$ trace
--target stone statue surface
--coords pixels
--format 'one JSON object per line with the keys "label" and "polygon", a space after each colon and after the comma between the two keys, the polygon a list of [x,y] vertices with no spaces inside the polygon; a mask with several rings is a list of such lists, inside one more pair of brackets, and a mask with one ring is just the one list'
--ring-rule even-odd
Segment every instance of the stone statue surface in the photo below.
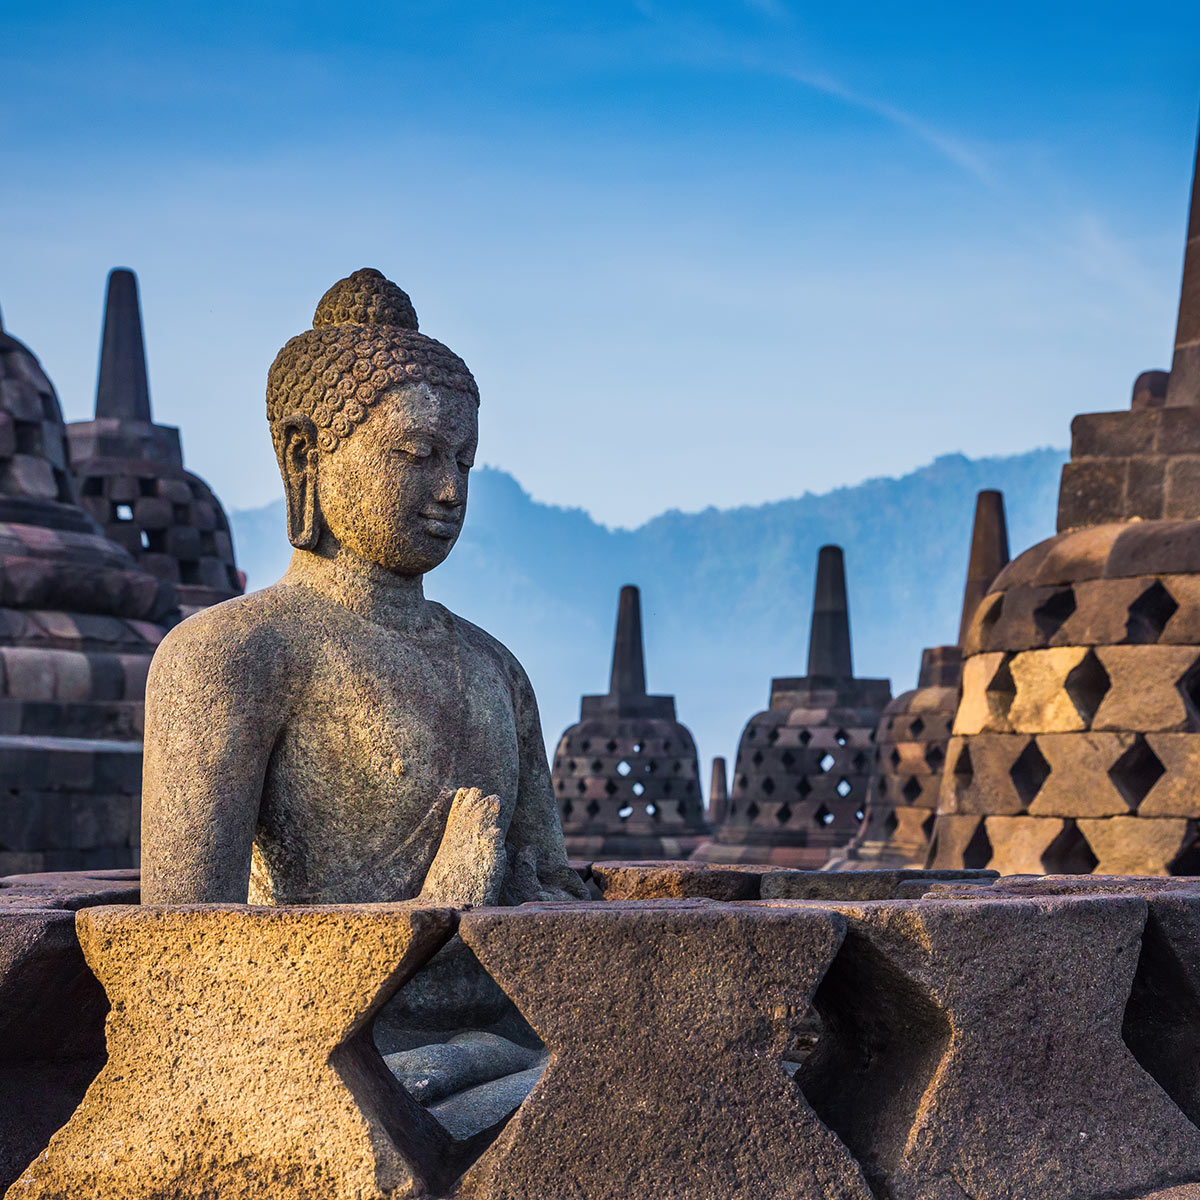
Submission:
{"label": "stone statue surface", "polygon": [[285,487],[292,564],[278,584],[197,613],[170,632],[153,661],[147,688],[142,836],[144,902],[349,903],[417,898],[460,905],[585,897],[578,875],[567,865],[533,690],[518,661],[495,638],[423,596],[422,576],[447,558],[461,530],[477,440],[478,389],[465,363],[446,347],[421,333],[407,294],[369,268],[336,283],[319,303],[312,329],[288,341],[269,370],[267,415]]}

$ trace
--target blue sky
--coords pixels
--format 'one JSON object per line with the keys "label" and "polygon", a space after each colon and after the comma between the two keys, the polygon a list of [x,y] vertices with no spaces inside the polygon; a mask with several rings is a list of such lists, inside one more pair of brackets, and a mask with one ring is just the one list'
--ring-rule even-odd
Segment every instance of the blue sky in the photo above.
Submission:
{"label": "blue sky", "polygon": [[140,273],[155,416],[183,428],[188,460],[234,508],[264,503],[279,492],[263,416],[264,373],[280,344],[309,323],[316,300],[336,277],[375,264],[410,291],[425,329],[465,356],[483,389],[481,460],[508,469],[540,500],[582,506],[608,524],[635,524],[664,509],[760,502],[906,470],[950,450],[979,455],[1066,444],[1072,414],[1125,406],[1134,375],[1169,362],[1200,88],[1200,7],[1193,4],[805,4],[784,0],[296,4],[0,3],[0,302],[7,328],[41,355],[72,418],[92,405],[105,273],[116,264]]}

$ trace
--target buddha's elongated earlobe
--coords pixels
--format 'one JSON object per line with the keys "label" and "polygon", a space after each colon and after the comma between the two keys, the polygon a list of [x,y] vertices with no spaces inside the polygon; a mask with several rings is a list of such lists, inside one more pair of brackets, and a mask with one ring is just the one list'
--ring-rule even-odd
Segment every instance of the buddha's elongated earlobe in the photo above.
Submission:
{"label": "buddha's elongated earlobe", "polygon": [[290,543],[298,549],[312,550],[319,540],[322,525],[317,488],[319,455],[315,426],[309,417],[300,412],[288,417],[283,424],[284,452],[283,457],[288,535]]}

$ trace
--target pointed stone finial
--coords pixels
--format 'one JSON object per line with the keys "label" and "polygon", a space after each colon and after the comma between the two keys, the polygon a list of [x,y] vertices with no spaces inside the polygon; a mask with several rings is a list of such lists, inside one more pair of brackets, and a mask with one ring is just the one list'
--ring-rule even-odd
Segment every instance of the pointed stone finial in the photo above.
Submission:
{"label": "pointed stone finial", "polygon": [[144,342],[136,276],[129,269],[117,268],[109,273],[96,401],[96,418],[114,418],[150,423],[151,419]]}
{"label": "pointed stone finial", "polygon": [[848,608],[843,550],[837,545],[826,545],[819,549],[809,649],[808,675],[839,679],[848,679],[853,677]]}
{"label": "pointed stone finial", "polygon": [[646,688],[642,628],[639,589],[635,586],[627,585],[621,588],[610,683],[610,696],[645,696]]}
{"label": "pointed stone finial", "polygon": [[959,646],[963,644],[969,626],[976,609],[988,592],[993,581],[1009,560],[1009,547],[1003,493],[996,490],[982,490],[977,496],[973,531],[960,625]]}
{"label": "pointed stone finial", "polygon": [[727,785],[726,760],[721,755],[713,758],[709,798],[709,807],[708,818],[711,825],[715,828],[724,820],[728,798]]}
{"label": "pointed stone finial", "polygon": [[1167,405],[1200,405],[1200,141],[1198,141],[1193,183],[1174,356],[1168,386]]}

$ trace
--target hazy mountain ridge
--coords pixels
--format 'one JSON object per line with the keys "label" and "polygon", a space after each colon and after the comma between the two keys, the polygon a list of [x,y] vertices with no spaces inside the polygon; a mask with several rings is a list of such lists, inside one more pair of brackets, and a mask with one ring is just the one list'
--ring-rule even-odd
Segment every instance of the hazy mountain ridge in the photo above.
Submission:
{"label": "hazy mountain ridge", "polygon": [[[765,703],[771,675],[804,673],[816,551],[828,541],[846,548],[855,667],[858,674],[891,677],[895,693],[913,686],[921,648],[956,638],[975,492],[993,486],[1005,492],[1014,554],[1053,533],[1059,473],[1067,452],[1044,448],[1009,457],[974,460],[951,454],[900,478],[881,478],[822,494],[733,509],[666,513],[633,530],[611,530],[580,511],[535,502],[508,473],[484,467],[472,475],[470,510],[462,538],[448,562],[427,578],[427,593],[504,640],[524,664],[536,687],[549,743],[578,715],[579,695],[606,690],[617,594],[622,583],[637,583],[642,589],[650,689],[675,694],[680,718],[693,729],[704,761],[719,753],[732,756],[744,721]],[[255,588],[277,579],[289,559],[281,501],[231,515],[239,562]]]}

